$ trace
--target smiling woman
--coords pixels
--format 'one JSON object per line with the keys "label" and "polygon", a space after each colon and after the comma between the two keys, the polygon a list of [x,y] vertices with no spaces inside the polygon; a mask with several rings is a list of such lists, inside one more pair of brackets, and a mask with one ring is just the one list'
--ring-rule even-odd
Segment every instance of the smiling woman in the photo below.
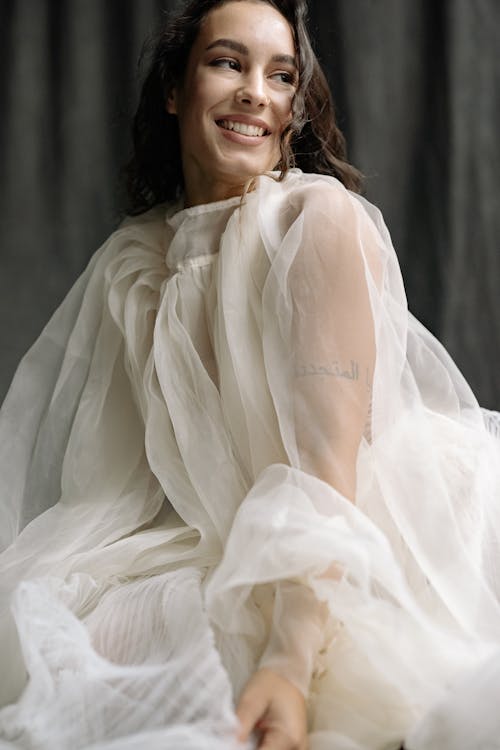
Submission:
{"label": "smiling woman", "polygon": [[254,2],[226,3],[214,9],[206,19],[192,48],[182,80],[173,87],[167,97],[167,111],[178,116],[186,206],[220,200],[241,194],[246,184],[258,174],[275,169],[280,159],[280,144],[284,130],[292,122],[292,104],[296,87],[295,46],[290,26],[284,17],[272,6],[260,3],[257,14]]}
{"label": "smiling woman", "polygon": [[500,447],[496,416],[482,411],[463,378],[440,344],[408,312],[397,260],[380,213],[359,195],[360,174],[348,163],[326,83],[307,38],[303,0],[192,0],[158,35],[134,123],[134,154],[128,166],[130,215],[102,247],[20,365],[0,418],[0,567],[0,748],[127,750],[251,750],[396,750],[404,740],[408,750],[468,750],[495,744],[500,728],[496,703],[500,688]]}
{"label": "smiling woman", "polygon": [[[225,2],[221,0],[199,0],[186,5],[182,14],[160,31],[151,48],[151,66],[145,80],[134,124],[134,154],[127,168],[130,201],[129,212],[134,215],[167,200],[173,200],[184,194],[183,147],[180,139],[189,140],[203,162],[212,152],[202,153],[201,140],[209,137],[212,148],[215,135],[209,128],[222,125],[222,119],[208,121],[194,118],[186,135],[175,113],[177,106],[200,109],[209,91],[201,90],[195,98],[190,89],[202,74],[207,75],[211,100],[205,103],[217,107],[212,116],[232,115],[229,123],[251,119],[271,132],[265,134],[265,143],[251,155],[247,153],[243,172],[235,179],[236,165],[225,164],[232,176],[231,192],[236,190],[234,179],[242,187],[249,177],[275,167],[283,176],[288,168],[297,167],[306,172],[334,175],[348,188],[360,192],[361,174],[347,162],[344,137],[336,125],[331,94],[325,77],[314,54],[305,26],[306,5],[301,2]],[[256,103],[253,99],[256,93],[265,100]],[[247,84],[258,89],[244,92]],[[241,148],[238,158],[245,158],[245,150]],[[248,158],[259,159],[263,161],[248,163]],[[239,145],[253,145],[248,139]]]}

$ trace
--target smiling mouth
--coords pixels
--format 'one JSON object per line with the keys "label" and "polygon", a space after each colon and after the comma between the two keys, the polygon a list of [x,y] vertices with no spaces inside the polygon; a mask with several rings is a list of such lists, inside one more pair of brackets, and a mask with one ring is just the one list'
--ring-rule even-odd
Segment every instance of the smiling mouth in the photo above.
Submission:
{"label": "smiling mouth", "polygon": [[215,123],[220,127],[227,130],[233,131],[242,135],[258,138],[270,135],[270,131],[258,126],[248,124],[229,120],[219,120]]}

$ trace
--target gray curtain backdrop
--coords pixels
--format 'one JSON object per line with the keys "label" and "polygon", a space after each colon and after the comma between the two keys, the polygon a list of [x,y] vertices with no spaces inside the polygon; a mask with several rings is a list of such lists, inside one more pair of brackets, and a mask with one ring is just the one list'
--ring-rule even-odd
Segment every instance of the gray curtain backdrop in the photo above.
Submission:
{"label": "gray curtain backdrop", "polygon": [[[401,263],[411,310],[440,338],[464,373],[482,405],[500,409],[500,2],[496,0],[310,0],[311,34],[334,91],[339,121],[348,139],[350,159],[367,175],[366,196],[383,210]],[[0,398],[5,393],[17,363],[96,249],[120,220],[119,170],[129,150],[129,122],[138,91],[136,64],[143,40],[156,25],[168,3],[157,0],[0,0],[0,167]]]}

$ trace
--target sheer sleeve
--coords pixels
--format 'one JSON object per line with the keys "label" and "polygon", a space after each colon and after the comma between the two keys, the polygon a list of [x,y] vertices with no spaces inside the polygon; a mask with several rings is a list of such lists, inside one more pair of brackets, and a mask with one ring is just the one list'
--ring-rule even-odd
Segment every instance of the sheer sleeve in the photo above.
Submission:
{"label": "sheer sleeve", "polygon": [[324,603],[319,602],[310,588],[302,580],[280,581],[274,587],[274,600],[271,625],[266,645],[259,662],[259,667],[271,669],[292,682],[307,698],[312,675],[319,670],[319,655],[327,640],[328,611]]}
{"label": "sheer sleeve", "polygon": [[369,409],[375,359],[375,340],[368,284],[366,255],[371,258],[374,240],[368,218],[358,216],[351,205],[324,189],[312,191],[299,199],[302,203],[302,241],[291,265],[288,280],[292,324],[290,342],[292,357],[292,378],[291,385],[298,465],[304,470],[326,481],[351,500],[355,499],[355,474],[357,454],[362,435],[369,432]]}
{"label": "sheer sleeve", "polygon": [[[293,496],[299,487],[307,493],[308,483],[314,483],[314,494],[328,504],[328,494],[317,490],[326,482],[336,498],[327,513],[333,514],[354,504],[356,497],[356,463],[361,440],[370,438],[371,389],[375,364],[375,337],[370,288],[376,289],[381,274],[376,231],[366,213],[341,186],[320,183],[292,191],[283,205],[269,209],[279,218],[272,223],[269,213],[260,228],[270,260],[270,267],[262,292],[262,343],[267,378],[289,467],[298,473],[288,474],[267,512],[269,523],[276,526],[277,494],[282,498],[281,523],[285,529],[288,521],[293,528]],[[319,650],[324,642],[328,616],[327,609],[307,585],[307,574],[293,563],[299,559],[298,550],[289,546],[287,559],[282,559],[283,569],[296,567],[296,574],[275,583],[275,596],[269,635],[259,665],[272,668],[288,678],[307,694]],[[338,579],[343,573],[333,548],[320,563],[325,575]],[[308,545],[307,534],[301,540],[299,531],[294,543]],[[250,512],[251,500],[245,507]],[[294,490],[287,483],[292,479]],[[237,535],[238,521],[233,531]]]}
{"label": "sheer sleeve", "polygon": [[[357,455],[362,438],[370,433],[371,387],[375,362],[375,334],[369,293],[370,273],[377,268],[376,238],[368,217],[357,213],[347,197],[327,186],[291,194],[288,212],[298,215],[285,237],[283,245],[287,246],[291,234],[300,230],[301,238],[290,266],[283,295],[273,287],[280,275],[275,276],[272,269],[265,302],[278,303],[273,319],[278,322],[289,356],[288,411],[291,459],[301,470],[328,483],[348,500],[355,501]],[[278,585],[270,637],[260,664],[272,668],[289,678],[306,694],[318,652],[325,638],[326,610],[302,581],[296,581]],[[327,575],[340,576],[339,570],[333,559]],[[274,262],[279,266],[281,259],[278,255]]]}

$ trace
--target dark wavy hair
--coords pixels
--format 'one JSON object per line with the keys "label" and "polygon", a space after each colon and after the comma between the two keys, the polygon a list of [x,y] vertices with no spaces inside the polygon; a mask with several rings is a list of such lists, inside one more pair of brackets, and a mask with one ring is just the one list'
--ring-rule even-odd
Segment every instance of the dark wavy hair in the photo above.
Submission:
{"label": "dark wavy hair", "polygon": [[[180,13],[169,17],[166,23],[148,44],[150,63],[142,88],[138,106],[133,122],[133,154],[124,171],[129,202],[127,213],[137,215],[160,203],[177,198],[183,187],[183,177],[180,142],[176,115],[166,113],[165,102],[173,87],[182,83],[190,51],[204,19],[210,11],[232,0],[189,0]],[[312,48],[306,26],[307,8],[305,0],[258,0],[272,6],[290,23],[298,60],[299,80],[292,107],[292,120],[282,134],[280,147],[281,157],[275,169],[280,170],[279,179],[283,179],[288,169],[296,166],[306,172],[333,175],[352,191],[361,192],[362,174],[347,161],[345,140],[336,123],[334,108],[329,85]]]}

